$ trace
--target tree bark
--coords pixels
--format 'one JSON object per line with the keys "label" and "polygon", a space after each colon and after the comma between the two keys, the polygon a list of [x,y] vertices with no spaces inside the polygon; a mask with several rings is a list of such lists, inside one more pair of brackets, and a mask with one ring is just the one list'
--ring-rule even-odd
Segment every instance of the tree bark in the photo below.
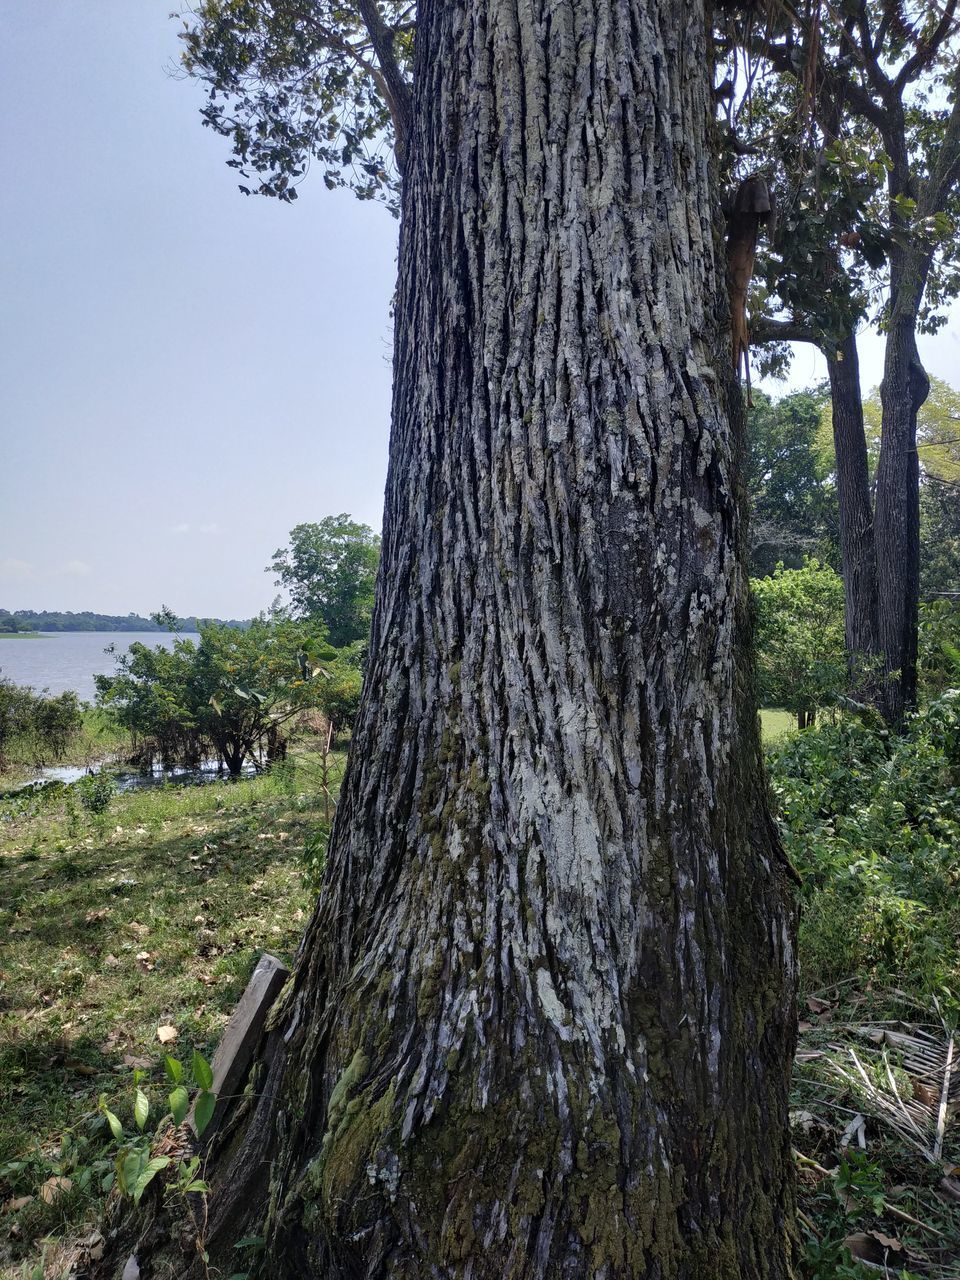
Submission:
{"label": "tree bark", "polygon": [[417,62],[403,201],[391,456],[371,655],[319,903],[271,1036],[252,1119],[219,1168],[210,1246],[225,1248],[266,1207],[264,1275],[285,1279],[447,1280],[786,1280],[791,1274],[792,1177],[786,1102],[795,1026],[792,885],[767,806],[752,689],[740,472],[743,425],[724,326],[722,238],[709,175],[709,64],[702,5],[661,0],[426,0],[418,7]]}
{"label": "tree bark", "polygon": [[868,458],[865,436],[856,335],[850,333],[839,347],[823,344],[830,379],[833,433],[836,458],[841,557],[845,602],[845,641],[853,688],[861,695],[876,697],[876,666],[878,650],[877,570]]}
{"label": "tree bark", "polygon": [[906,711],[916,706],[920,559],[919,518],[920,484],[917,442],[917,415],[929,392],[929,381],[921,363],[916,343],[916,308],[894,321],[887,336],[883,382],[881,386],[882,422],[875,509],[878,574],[879,635],[883,659],[883,680],[880,691],[880,706],[887,724],[899,725]]}

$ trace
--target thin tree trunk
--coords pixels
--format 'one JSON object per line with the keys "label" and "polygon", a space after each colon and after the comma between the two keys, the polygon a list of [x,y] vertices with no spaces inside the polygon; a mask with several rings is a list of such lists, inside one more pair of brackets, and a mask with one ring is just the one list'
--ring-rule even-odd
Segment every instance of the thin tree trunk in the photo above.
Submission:
{"label": "thin tree trunk", "polygon": [[862,694],[875,697],[876,657],[878,652],[877,571],[868,459],[865,435],[856,336],[852,333],[838,346],[824,345],[830,381],[833,431],[836,458],[841,557],[845,602],[845,641],[853,688]]}
{"label": "thin tree trunk", "polygon": [[[418,8],[417,64],[403,203],[391,459],[370,662],[330,846],[323,893],[270,1039],[252,1118],[218,1170],[210,1246],[228,1251],[243,1222],[266,1208],[264,1275],[281,1280],[487,1280],[788,1280],[793,1195],[786,1099],[795,1028],[792,891],[768,810],[752,693],[740,469],[743,425],[722,324],[722,246],[709,179],[709,60],[701,5],[662,0],[425,0]],[[728,390],[737,398],[733,427],[724,406]]]}
{"label": "thin tree trunk", "polygon": [[884,374],[881,390],[882,415],[880,455],[877,472],[875,514],[878,585],[879,640],[883,656],[883,681],[880,692],[881,709],[888,724],[899,725],[905,712],[916,706],[920,553],[919,526],[919,458],[917,448],[917,417],[929,391],[929,380],[921,363],[916,342],[917,314],[930,261],[921,254],[903,254],[904,262],[892,266],[891,321],[886,340]]}

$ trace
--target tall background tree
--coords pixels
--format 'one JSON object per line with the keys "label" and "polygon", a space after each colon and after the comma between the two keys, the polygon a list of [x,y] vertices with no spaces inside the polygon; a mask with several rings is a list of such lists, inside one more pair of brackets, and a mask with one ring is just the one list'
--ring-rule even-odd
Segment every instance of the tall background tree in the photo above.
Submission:
{"label": "tall background tree", "polygon": [[377,76],[388,86],[404,171],[390,468],[371,654],[319,906],[265,1047],[257,1089],[226,1134],[207,1241],[216,1255],[265,1214],[265,1268],[276,1277],[514,1276],[514,1280],[723,1274],[731,1280],[787,1280],[792,1197],[786,1094],[795,1023],[790,878],[767,809],[751,687],[738,397],[731,385],[711,147],[710,49],[702,5],[660,0],[582,0],[570,5],[493,0],[448,0],[420,5],[412,91],[385,20],[393,6],[311,6],[305,17],[363,18]]}
{"label": "tall background tree", "polygon": [[825,395],[818,390],[793,393],[776,401],[761,392],[754,392],[749,422],[749,444],[747,482],[751,508],[749,532],[751,576],[761,577],[771,574],[781,561],[789,569],[799,569],[807,556],[815,555],[832,563],[839,560],[838,517],[833,450],[824,446]]}
{"label": "tall background tree", "polygon": [[[745,73],[748,87],[737,115],[738,149],[750,151],[749,164],[765,164],[781,178],[781,215],[760,301],[781,304],[783,318],[757,324],[756,336],[815,342],[826,355],[831,382],[849,649],[856,679],[857,653],[880,654],[880,678],[871,691],[892,724],[915,702],[919,551],[919,474],[916,449],[917,414],[929,388],[916,346],[917,329],[937,327],[941,305],[958,291],[956,223],[960,174],[960,32],[956,1],[910,5],[891,0],[847,0],[839,5],[814,5],[801,16],[789,3],[770,6],[770,20],[732,21],[725,28],[726,47]],[[884,291],[880,320],[886,336],[881,454],[873,497],[868,486],[855,334],[878,287]]]}
{"label": "tall background tree", "polygon": [[291,531],[289,545],[276,551],[266,571],[276,573],[276,582],[290,594],[289,611],[294,618],[315,621],[324,626],[330,644],[338,648],[368,639],[376,574],[380,552],[380,539],[369,527],[353,520],[346,513],[323,518],[320,522],[299,524]]}

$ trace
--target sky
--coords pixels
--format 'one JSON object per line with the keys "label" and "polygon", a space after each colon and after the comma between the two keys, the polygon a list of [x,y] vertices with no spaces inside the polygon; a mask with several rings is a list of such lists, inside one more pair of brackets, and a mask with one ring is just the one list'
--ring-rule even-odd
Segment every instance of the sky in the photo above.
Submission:
{"label": "sky", "polygon": [[264,568],[295,524],[344,511],[379,529],[386,469],[390,398],[390,299],[394,283],[397,224],[386,211],[307,179],[294,205],[239,194],[227,141],[201,126],[201,86],[171,76],[179,48],[169,0],[0,0],[0,165],[0,607],[147,613],[165,603],[183,615],[246,617],[269,605],[276,592]]}
{"label": "sky", "polygon": [[[227,141],[201,126],[201,86],[173,74],[179,48],[170,0],[0,0],[4,36],[0,50],[0,405],[0,608],[150,613],[164,603],[182,615],[246,617],[268,607],[276,592],[265,566],[295,524],[344,511],[379,529],[386,469],[390,397],[390,299],[394,283],[397,224],[384,209],[326,189],[318,175],[308,176],[294,205],[240,195]],[[920,346],[928,371],[960,387],[960,309],[954,308],[949,326]],[[800,347],[790,379],[773,392],[805,386],[826,376],[821,358]],[[880,381],[882,340],[865,333],[861,343],[862,377],[868,390]]]}

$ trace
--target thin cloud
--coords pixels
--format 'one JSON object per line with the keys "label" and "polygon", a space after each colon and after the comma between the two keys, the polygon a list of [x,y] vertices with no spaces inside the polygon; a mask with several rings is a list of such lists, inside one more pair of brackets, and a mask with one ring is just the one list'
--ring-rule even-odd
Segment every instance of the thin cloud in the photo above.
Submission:
{"label": "thin cloud", "polygon": [[5,558],[0,561],[0,581],[6,581],[11,582],[28,580],[35,577],[35,566],[29,562],[14,558]]}
{"label": "thin cloud", "polygon": [[189,533],[191,529],[191,525],[187,522],[183,522],[169,527],[169,532],[174,534],[183,535]]}
{"label": "thin cloud", "polygon": [[87,576],[92,572],[92,568],[88,563],[81,560],[71,560],[64,563],[59,567],[58,572],[64,575],[82,577]]}

